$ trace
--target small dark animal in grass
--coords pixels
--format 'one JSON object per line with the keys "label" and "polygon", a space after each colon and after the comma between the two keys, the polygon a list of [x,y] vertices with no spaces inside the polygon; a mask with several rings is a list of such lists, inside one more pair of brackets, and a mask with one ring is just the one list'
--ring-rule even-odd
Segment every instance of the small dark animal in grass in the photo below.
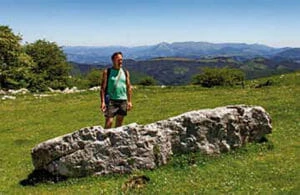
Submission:
{"label": "small dark animal in grass", "polygon": [[267,80],[266,82],[256,85],[255,88],[261,88],[266,86],[270,86],[274,83],[270,80]]}
{"label": "small dark animal in grass", "polygon": [[122,190],[125,191],[129,190],[130,189],[138,189],[144,187],[146,183],[147,183],[151,180],[150,179],[149,177],[144,175],[139,175],[141,176],[134,176],[127,181],[122,185]]}

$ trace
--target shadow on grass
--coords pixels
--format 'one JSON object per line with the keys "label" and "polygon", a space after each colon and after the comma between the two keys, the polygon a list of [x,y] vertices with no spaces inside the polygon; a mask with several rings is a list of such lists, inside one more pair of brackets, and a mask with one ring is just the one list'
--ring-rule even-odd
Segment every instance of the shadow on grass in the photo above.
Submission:
{"label": "shadow on grass", "polygon": [[34,186],[40,183],[55,183],[67,180],[67,177],[65,176],[58,175],[54,175],[49,172],[45,170],[34,170],[33,172],[28,175],[27,179],[21,180],[19,183],[20,185],[25,186]]}

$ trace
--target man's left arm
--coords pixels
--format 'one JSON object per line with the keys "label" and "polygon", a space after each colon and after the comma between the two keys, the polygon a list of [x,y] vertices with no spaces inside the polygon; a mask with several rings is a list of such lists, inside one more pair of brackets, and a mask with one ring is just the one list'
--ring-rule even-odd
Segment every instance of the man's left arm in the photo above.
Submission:
{"label": "man's left arm", "polygon": [[132,103],[132,87],[130,81],[130,75],[128,70],[126,70],[127,74],[126,72],[127,76],[126,79],[127,95],[127,105],[128,103],[127,109],[130,110],[131,110],[133,106]]}

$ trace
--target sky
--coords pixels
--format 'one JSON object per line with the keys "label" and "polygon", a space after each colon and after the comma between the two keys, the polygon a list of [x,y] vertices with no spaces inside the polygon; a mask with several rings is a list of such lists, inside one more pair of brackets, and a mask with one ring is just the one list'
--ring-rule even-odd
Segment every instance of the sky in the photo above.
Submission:
{"label": "sky", "polygon": [[162,42],[170,43],[188,41],[201,41],[215,43],[234,43],[263,44],[274,47],[300,47],[300,0],[125,0],[109,0],[105,1],[99,0],[0,0],[0,25],[8,25],[14,33],[22,35],[23,43],[31,43],[39,39],[44,39],[55,42],[61,46],[133,46],[152,45]]}

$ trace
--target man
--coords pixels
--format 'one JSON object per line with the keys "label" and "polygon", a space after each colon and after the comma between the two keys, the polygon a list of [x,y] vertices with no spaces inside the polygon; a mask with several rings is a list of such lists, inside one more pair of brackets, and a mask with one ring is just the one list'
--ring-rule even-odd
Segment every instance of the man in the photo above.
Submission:
{"label": "man", "polygon": [[[101,102],[101,109],[104,113],[105,119],[105,129],[111,128],[113,122],[115,116],[116,118],[115,127],[122,126],[123,121],[125,116],[126,116],[128,111],[132,109],[132,103],[131,98],[132,94],[130,80],[130,76],[128,71],[122,69],[123,55],[121,52],[115,52],[111,57],[112,62],[113,64],[112,68],[104,70],[103,73],[101,88],[100,94]],[[105,104],[106,93],[109,97],[109,101]]]}

